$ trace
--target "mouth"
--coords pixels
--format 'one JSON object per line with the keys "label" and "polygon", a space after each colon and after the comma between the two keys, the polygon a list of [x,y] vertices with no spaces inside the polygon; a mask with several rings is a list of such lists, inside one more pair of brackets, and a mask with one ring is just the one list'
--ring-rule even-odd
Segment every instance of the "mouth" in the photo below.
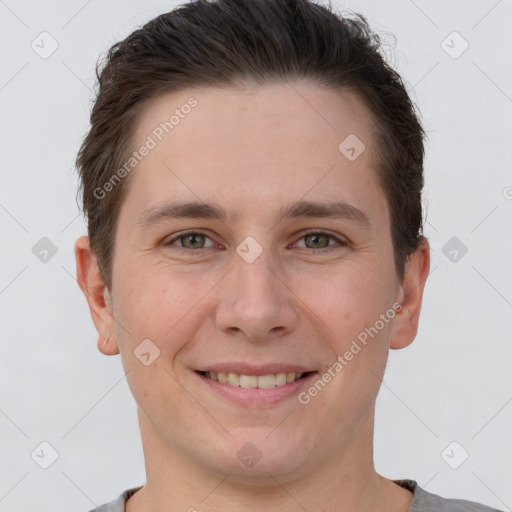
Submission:
{"label": "mouth", "polygon": [[[315,371],[279,371],[271,374],[269,370],[255,369],[248,368],[245,374],[228,371],[217,371],[211,370],[194,371],[204,386],[205,393],[212,393],[212,399],[216,397],[246,408],[261,408],[272,407],[286,399],[293,399],[305,387],[310,385],[319,372]],[[223,370],[222,367],[215,370]]]}
{"label": "mouth", "polygon": [[198,371],[198,373],[208,379],[224,384],[235,387],[239,387],[247,389],[269,389],[286,385],[302,379],[315,372],[280,372],[272,374],[262,375],[247,375],[230,372]]}

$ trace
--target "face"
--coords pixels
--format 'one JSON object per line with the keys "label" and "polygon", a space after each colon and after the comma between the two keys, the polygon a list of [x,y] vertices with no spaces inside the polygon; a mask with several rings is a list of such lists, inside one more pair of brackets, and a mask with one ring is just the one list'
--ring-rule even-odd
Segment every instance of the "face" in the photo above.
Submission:
{"label": "face", "polygon": [[[282,481],[314,470],[339,457],[361,458],[361,447],[371,445],[374,405],[390,346],[414,339],[416,325],[395,304],[405,298],[394,268],[389,211],[376,175],[376,153],[370,130],[372,119],[364,105],[352,93],[327,90],[311,83],[265,85],[245,90],[207,88],[166,95],[153,100],[137,124],[135,148],[156,142],[130,174],[127,193],[119,215],[113,259],[110,313],[96,323],[111,336],[109,353],[120,351],[130,387],[137,402],[145,449],[224,475],[230,470],[235,480],[280,475]],[[181,114],[169,133],[156,129],[178,109]]]}

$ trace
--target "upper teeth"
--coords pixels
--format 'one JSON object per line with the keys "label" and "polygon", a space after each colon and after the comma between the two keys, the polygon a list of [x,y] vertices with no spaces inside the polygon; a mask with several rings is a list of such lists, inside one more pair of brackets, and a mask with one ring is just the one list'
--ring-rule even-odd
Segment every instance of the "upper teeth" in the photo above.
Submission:
{"label": "upper teeth", "polygon": [[255,376],[242,375],[234,373],[216,372],[205,372],[205,376],[214,380],[237,387],[239,386],[245,388],[272,388],[276,386],[281,386],[299,379],[303,376],[303,373],[289,372],[290,373],[282,372],[274,374]]}

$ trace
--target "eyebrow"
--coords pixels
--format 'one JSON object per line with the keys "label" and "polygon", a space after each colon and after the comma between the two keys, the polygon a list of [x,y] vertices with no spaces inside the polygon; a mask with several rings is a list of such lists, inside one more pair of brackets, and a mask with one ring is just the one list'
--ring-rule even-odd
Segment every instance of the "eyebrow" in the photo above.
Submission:
{"label": "eyebrow", "polygon": [[[194,219],[215,219],[227,221],[228,215],[222,207],[213,203],[205,203],[197,201],[188,201],[184,202],[174,201],[152,207],[144,211],[139,219],[138,224],[142,227],[146,227],[173,219],[189,218]],[[366,214],[361,210],[343,201],[323,203],[308,201],[300,201],[282,208],[279,213],[279,218],[328,218],[345,219],[356,223],[366,228],[371,228],[371,224]]]}

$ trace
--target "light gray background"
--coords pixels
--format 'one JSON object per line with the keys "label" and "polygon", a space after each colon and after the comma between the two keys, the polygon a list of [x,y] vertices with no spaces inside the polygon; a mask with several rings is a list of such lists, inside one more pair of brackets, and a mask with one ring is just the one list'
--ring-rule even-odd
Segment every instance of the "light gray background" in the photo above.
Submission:
{"label": "light gray background", "polygon": [[[396,34],[397,46],[387,37],[389,58],[404,76],[421,111],[428,134],[425,195],[426,235],[431,242],[432,262],[417,339],[408,349],[392,352],[377,406],[375,446],[376,470],[390,478],[412,478],[429,491],[449,497],[463,497],[509,511],[512,506],[512,385],[511,381],[512,343],[512,199],[512,58],[512,1],[377,0],[334,4],[365,13],[375,30]],[[124,489],[144,483],[145,476],[135,406],[123,374],[120,357],[105,357],[96,350],[96,334],[85,300],[76,283],[73,243],[85,230],[75,199],[77,183],[73,161],[88,124],[96,60],[114,43],[157,14],[177,4],[163,1],[89,0],[48,1],[0,0],[1,65],[0,70],[1,153],[0,224],[2,233],[0,275],[1,354],[0,361],[0,511],[51,510],[55,512],[85,511],[114,498]],[[50,57],[44,60],[31,47],[32,40],[41,47],[42,31],[47,31],[60,45]],[[31,248],[43,237],[48,237],[59,251],[45,263],[34,255]],[[442,252],[450,238],[457,237],[469,252],[454,262]],[[38,447],[46,440],[60,455],[48,469],[42,469],[30,456],[35,449],[40,462],[51,453]],[[457,31],[470,47],[455,59],[465,42],[452,32]],[[464,456],[464,449],[470,456],[458,469],[452,469]]]}

